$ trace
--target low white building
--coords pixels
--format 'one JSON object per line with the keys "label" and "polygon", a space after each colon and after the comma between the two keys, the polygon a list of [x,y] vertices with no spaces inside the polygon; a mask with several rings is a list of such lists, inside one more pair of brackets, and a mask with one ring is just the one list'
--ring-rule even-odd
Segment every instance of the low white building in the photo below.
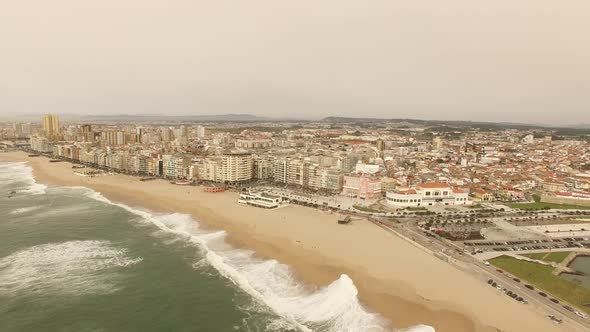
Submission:
{"label": "low white building", "polygon": [[263,192],[249,192],[240,194],[239,203],[270,209],[279,207],[283,202],[283,198],[280,196],[271,195]]}
{"label": "low white building", "polygon": [[386,193],[386,199],[388,204],[395,207],[410,207],[431,206],[436,204],[451,205],[470,205],[473,203],[469,199],[469,194],[467,190],[459,189],[453,189],[450,185],[443,183],[424,183],[412,188],[407,188],[394,190]]}

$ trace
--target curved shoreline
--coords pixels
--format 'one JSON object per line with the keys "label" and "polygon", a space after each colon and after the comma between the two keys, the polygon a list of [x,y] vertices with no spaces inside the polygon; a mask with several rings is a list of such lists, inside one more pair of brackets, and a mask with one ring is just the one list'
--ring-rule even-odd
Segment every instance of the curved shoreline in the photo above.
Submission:
{"label": "curved shoreline", "polygon": [[[0,159],[28,160],[40,182],[56,185],[72,185],[85,186],[100,192],[111,200],[121,202],[133,207],[146,207],[155,212],[180,212],[190,214],[210,228],[227,230],[232,244],[256,251],[261,256],[275,259],[292,267],[300,279],[312,285],[325,286],[344,273],[354,280],[362,303],[389,319],[398,328],[422,324],[434,326],[438,332],[453,331],[518,331],[535,329],[546,331],[561,330],[529,309],[507,301],[474,279],[404,241],[366,221],[355,221],[353,227],[336,226],[337,216],[302,207],[295,206],[275,211],[262,211],[256,208],[240,206],[235,202],[235,193],[205,194],[197,187],[172,186],[163,181],[140,182],[136,179],[122,175],[88,178],[73,175],[68,163],[49,164],[45,159],[29,158],[23,153],[0,154]],[[506,315],[514,318],[506,322]]]}

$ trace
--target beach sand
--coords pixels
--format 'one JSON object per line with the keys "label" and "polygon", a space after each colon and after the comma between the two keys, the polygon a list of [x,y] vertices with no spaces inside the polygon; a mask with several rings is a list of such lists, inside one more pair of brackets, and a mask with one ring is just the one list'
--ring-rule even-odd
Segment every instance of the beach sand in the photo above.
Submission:
{"label": "beach sand", "polygon": [[299,206],[290,206],[273,210],[266,210],[237,203],[238,194],[234,192],[216,193],[203,193],[202,187],[173,185],[162,180],[140,182],[138,178],[118,174],[93,177],[76,176],[69,162],[51,163],[44,157],[29,157],[23,152],[0,153],[0,160],[28,161],[38,182],[50,185],[83,186],[94,189],[113,201],[158,212],[176,212],[190,214],[205,227],[226,230],[232,243],[237,246],[253,250],[263,257],[275,259],[292,267],[299,278],[310,285],[324,286],[339,278],[340,274],[347,274],[354,282],[359,291],[360,300],[370,310],[380,314],[392,322],[393,327],[402,328],[419,324],[432,325],[438,332],[505,331],[565,331],[564,327],[554,325],[530,306],[517,303],[474,277],[417,248],[406,241],[366,220],[355,218],[350,226],[337,225],[338,215]]}

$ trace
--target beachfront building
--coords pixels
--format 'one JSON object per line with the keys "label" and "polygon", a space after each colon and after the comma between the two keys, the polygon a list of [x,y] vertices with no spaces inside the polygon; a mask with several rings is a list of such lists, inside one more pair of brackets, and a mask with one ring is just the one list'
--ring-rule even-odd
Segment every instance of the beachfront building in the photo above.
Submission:
{"label": "beachfront building", "polygon": [[392,191],[387,192],[386,196],[387,204],[388,204],[394,207],[408,207],[431,206],[436,204],[451,205],[469,205],[473,203],[469,199],[469,195],[468,191],[461,189],[453,189],[449,184],[443,183],[423,183],[413,188],[402,188]]}
{"label": "beachfront building", "polygon": [[35,136],[31,136],[30,141],[30,146],[33,151],[44,153],[52,152],[53,150],[53,146],[54,144],[47,138],[34,135]]}
{"label": "beachfront building", "polygon": [[281,158],[279,159],[275,159],[273,162],[273,180],[278,183],[287,183],[288,175],[288,167],[289,159],[285,158]]}
{"label": "beachfront building", "polygon": [[195,165],[196,169],[196,177],[194,173],[193,177],[203,181],[218,182],[223,182],[223,178],[221,170],[220,162],[218,159],[210,158],[205,158],[207,159],[200,160],[198,164]]}
{"label": "beachfront building", "polygon": [[270,209],[279,207],[283,202],[283,198],[279,196],[271,195],[267,193],[261,192],[249,192],[240,194],[239,203]]}
{"label": "beachfront building", "polygon": [[343,183],[343,176],[340,170],[326,167],[322,167],[316,164],[311,164],[307,166],[307,177],[308,181],[307,186],[316,190],[323,190],[335,193],[341,192]]}
{"label": "beachfront building", "polygon": [[343,180],[342,195],[364,199],[374,199],[382,197],[382,181],[380,177],[373,176],[366,174],[354,174],[350,175],[344,176]]}
{"label": "beachfront building", "polygon": [[176,155],[162,155],[163,169],[163,174],[166,178],[175,179],[185,179],[188,174],[188,168],[190,165],[190,158],[184,156],[180,154]]}
{"label": "beachfront building", "polygon": [[297,159],[293,159],[288,161],[287,168],[287,183],[292,185],[303,186],[308,182],[306,177],[307,173],[307,169],[306,164],[303,160]]}
{"label": "beachfront building", "polygon": [[244,182],[252,180],[253,172],[253,158],[251,153],[241,152],[233,152],[224,154],[221,159],[221,173],[223,182],[231,183]]}
{"label": "beachfront building", "polygon": [[258,180],[272,180],[274,173],[273,162],[272,158],[266,157],[268,156],[262,157],[259,156],[254,159],[253,163],[254,171],[253,176]]}

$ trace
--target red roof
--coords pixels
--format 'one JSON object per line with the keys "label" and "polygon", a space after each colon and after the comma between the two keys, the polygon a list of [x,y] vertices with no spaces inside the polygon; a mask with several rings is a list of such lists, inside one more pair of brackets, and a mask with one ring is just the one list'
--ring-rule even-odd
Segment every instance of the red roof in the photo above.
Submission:
{"label": "red roof", "polygon": [[416,194],[417,192],[415,190],[411,189],[407,190],[406,190],[395,192],[398,194],[407,195],[412,194]]}
{"label": "red roof", "polygon": [[433,182],[431,183],[425,183],[419,184],[419,187],[424,188],[434,189],[438,188],[442,189],[443,188],[448,188],[451,186],[445,183]]}

